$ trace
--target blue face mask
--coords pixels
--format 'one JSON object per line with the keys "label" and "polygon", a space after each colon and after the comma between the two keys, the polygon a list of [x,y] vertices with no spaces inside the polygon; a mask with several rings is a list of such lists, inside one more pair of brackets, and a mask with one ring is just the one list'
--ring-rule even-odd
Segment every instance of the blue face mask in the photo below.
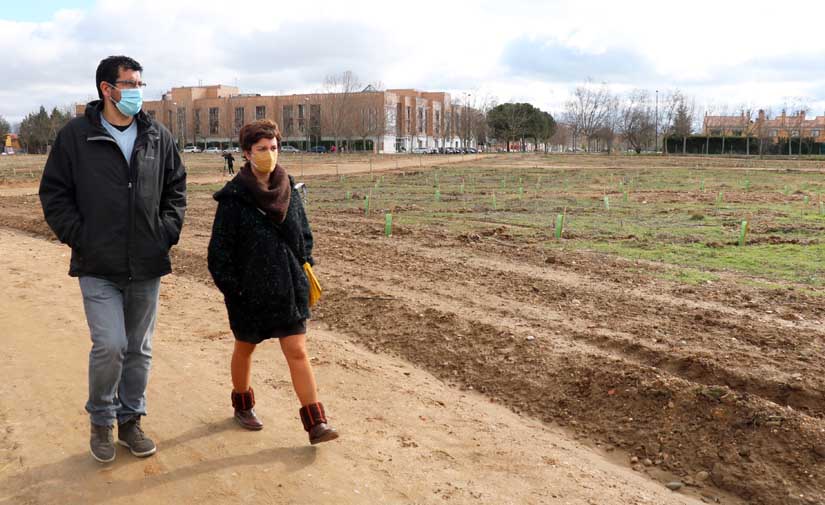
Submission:
{"label": "blue face mask", "polygon": [[143,90],[138,88],[139,89],[124,89],[120,90],[121,94],[121,101],[116,102],[112,99],[119,111],[126,116],[134,116],[141,110],[143,99]]}

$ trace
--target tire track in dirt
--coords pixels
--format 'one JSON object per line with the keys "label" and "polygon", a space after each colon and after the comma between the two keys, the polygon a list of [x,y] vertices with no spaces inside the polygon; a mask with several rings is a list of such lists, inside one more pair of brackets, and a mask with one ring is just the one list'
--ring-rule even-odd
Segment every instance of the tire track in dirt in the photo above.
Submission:
{"label": "tire track in dirt", "polygon": [[640,342],[637,335],[621,332],[548,306],[526,305],[517,301],[492,295],[478,296],[468,299],[464,286],[448,289],[439,287],[431,278],[419,279],[422,284],[406,282],[408,278],[393,276],[364,279],[363,272],[359,267],[351,267],[352,263],[324,261],[325,268],[331,272],[336,285],[346,285],[341,276],[360,278],[372,290],[383,293],[402,303],[419,301],[440,311],[453,313],[504,329],[511,329],[522,338],[529,336],[553,340],[555,350],[572,349],[608,356],[619,355],[638,366],[652,366],[684,379],[708,386],[724,385],[739,392],[757,395],[780,406],[788,405],[801,410],[803,414],[822,416],[825,405],[823,393],[804,387],[801,381],[789,376],[778,379],[767,378],[760,374],[743,370],[732,370],[717,362],[713,353],[690,350],[682,350],[680,355],[672,355],[672,349],[667,344],[655,345]]}
{"label": "tire track in dirt", "polygon": [[[318,311],[318,316],[333,327],[351,334],[375,351],[394,352],[411,361],[422,364],[444,379],[482,392],[520,412],[573,427],[587,435],[657,461],[656,466],[681,475],[690,483],[697,471],[709,471],[714,483],[755,503],[808,503],[788,495],[799,492],[822,499],[820,478],[807,476],[821,464],[817,451],[823,442],[822,423],[754,396],[739,394],[725,387],[701,388],[694,383],[670,376],[653,367],[635,364],[617,356],[561,351],[541,338],[530,341],[496,327],[420,305],[412,305],[385,297],[383,293],[349,286],[347,290],[335,288]],[[799,449],[776,452],[776,438],[781,436],[783,446]]]}
{"label": "tire track in dirt", "polygon": [[[698,289],[680,286],[677,293],[666,293],[651,291],[650,289],[661,290],[661,284],[644,289],[625,286],[620,281],[626,279],[621,277],[601,278],[601,271],[585,275],[570,269],[560,270],[556,267],[571,263],[576,264],[576,258],[564,261],[552,252],[547,252],[541,261],[530,258],[518,257],[519,261],[499,262],[489,258],[497,256],[482,250],[480,254],[459,243],[451,243],[451,247],[458,251],[454,254],[472,265],[535,277],[569,287],[577,287],[614,280],[623,294],[661,304],[714,311],[722,315],[741,317],[793,330],[802,329],[820,331],[825,321],[815,320],[810,321],[795,319],[790,320],[756,311],[751,308],[760,305],[749,300],[740,306],[715,300],[706,296],[691,298],[683,295],[691,294]],[[395,246],[403,252],[407,247],[410,252],[430,257],[434,256],[430,249],[419,247],[415,244],[399,243]],[[325,215],[323,233],[336,233],[337,228],[329,224],[346,225],[344,220],[332,219],[332,223],[328,223]],[[523,241],[512,245],[522,248],[541,242],[540,240]],[[612,268],[620,268],[624,266],[614,264],[613,260],[603,256],[597,261],[610,262]],[[666,267],[660,264],[652,264],[649,268],[667,271]],[[825,311],[818,307],[811,307],[818,310],[815,315],[825,317]],[[546,267],[548,262],[554,264],[555,269],[549,271]],[[574,258],[581,255],[573,252],[564,252]],[[489,225],[499,224],[494,221],[484,222]],[[476,240],[483,240],[482,235],[477,235]],[[638,262],[648,266],[648,262]]]}
{"label": "tire track in dirt", "polygon": [[[458,261],[414,245],[394,243],[390,245],[378,243],[363,246],[372,248],[369,270],[377,271],[370,278],[392,277],[377,288],[403,298],[406,290],[420,297],[436,290],[438,300],[448,296],[458,312],[489,299],[479,310],[498,312],[496,318],[515,318],[507,322],[513,326],[529,320],[535,327],[532,331],[551,325],[560,326],[572,337],[609,350],[621,352],[629,358],[645,363],[653,363],[685,378],[709,384],[725,384],[741,391],[762,396],[781,405],[790,405],[821,416],[825,397],[817,384],[803,384],[797,375],[800,370],[813,377],[824,371],[795,363],[785,350],[775,351],[777,340],[784,330],[765,326],[753,326],[746,317],[734,324],[723,320],[725,315],[702,309],[687,310],[683,307],[666,305],[640,297],[638,289],[628,293],[622,290],[605,295],[604,288],[581,276],[558,275],[498,261],[461,254]],[[709,340],[725,338],[731,334],[741,335],[750,331],[748,338],[737,339],[736,344],[727,346],[725,361],[761,361],[761,370],[755,372],[744,368],[732,368],[719,361]],[[326,251],[326,257],[343,250],[343,261],[330,270],[336,271],[356,265],[348,274],[356,276],[365,273],[350,252],[359,248],[357,239],[337,238],[342,247]],[[821,333],[797,331],[797,336],[809,340],[803,354],[822,354]],[[414,265],[415,275],[393,275],[391,271],[403,265]],[[449,289],[454,279],[473,279],[471,284]],[[707,336],[708,326],[715,326],[716,335]],[[465,292],[476,293],[468,300]]]}
{"label": "tire track in dirt", "polygon": [[[692,303],[725,313],[740,314],[782,324],[788,322],[796,327],[820,328],[825,322],[825,305],[820,297],[799,293],[792,284],[782,289],[747,287],[734,281],[751,277],[727,272],[714,272],[720,279],[712,283],[693,285],[664,281],[649,274],[671,275],[676,270],[668,265],[640,259],[630,260],[601,253],[580,250],[544,251],[539,249],[542,243],[550,239],[550,235],[534,237],[513,236],[509,232],[513,225],[504,226],[492,220],[478,222],[484,225],[475,232],[468,232],[457,237],[446,233],[439,236],[454,249],[468,250],[476,256],[494,258],[502,254],[511,258],[510,265],[534,266],[542,269],[551,262],[555,269],[551,274],[561,270],[563,274],[560,283],[569,278],[577,284],[585,271],[587,280],[617,284],[621,287],[638,286],[640,296],[647,297],[666,296],[665,300],[675,304]],[[353,208],[346,219],[334,214],[323,213],[324,231],[349,230],[351,235],[378,238],[383,234],[383,225],[363,217],[362,211]],[[412,234],[423,241],[431,238],[435,230],[411,231],[401,227],[402,235]],[[754,310],[761,307],[761,312]]]}

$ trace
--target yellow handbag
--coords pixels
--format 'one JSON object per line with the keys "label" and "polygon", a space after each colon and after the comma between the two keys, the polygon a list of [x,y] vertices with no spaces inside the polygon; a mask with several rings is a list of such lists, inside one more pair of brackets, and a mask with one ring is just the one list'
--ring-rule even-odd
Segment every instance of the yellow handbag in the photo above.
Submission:
{"label": "yellow handbag", "polygon": [[315,305],[321,297],[323,291],[319,282],[313,271],[313,270],[308,261],[302,265],[309,284],[309,306],[311,307]]}

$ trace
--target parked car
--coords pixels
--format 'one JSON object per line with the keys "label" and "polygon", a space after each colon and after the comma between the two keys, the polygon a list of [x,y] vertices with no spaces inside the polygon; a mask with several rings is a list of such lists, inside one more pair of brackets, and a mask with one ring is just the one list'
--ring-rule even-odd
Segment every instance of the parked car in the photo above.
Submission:
{"label": "parked car", "polygon": [[415,154],[425,154],[427,153],[427,149],[422,147],[417,147],[412,149],[412,153]]}
{"label": "parked car", "polygon": [[472,154],[476,154],[478,152],[477,149],[471,147],[466,149],[466,152]]}
{"label": "parked car", "polygon": [[202,150],[198,147],[193,145],[188,145],[184,147],[183,152],[186,153],[200,153],[201,151]]}
{"label": "parked car", "polygon": [[324,146],[318,145],[320,146],[315,146],[310,149],[310,152],[317,153],[326,153],[328,149]]}
{"label": "parked car", "polygon": [[300,150],[293,146],[289,145],[282,145],[280,151],[283,153],[297,153],[301,152]]}
{"label": "parked car", "polygon": [[222,154],[222,152],[220,148],[216,147],[208,147],[205,152],[207,153],[214,154]]}
{"label": "parked car", "polygon": [[432,148],[427,149],[427,154],[437,154],[439,153],[439,149],[434,147]]}

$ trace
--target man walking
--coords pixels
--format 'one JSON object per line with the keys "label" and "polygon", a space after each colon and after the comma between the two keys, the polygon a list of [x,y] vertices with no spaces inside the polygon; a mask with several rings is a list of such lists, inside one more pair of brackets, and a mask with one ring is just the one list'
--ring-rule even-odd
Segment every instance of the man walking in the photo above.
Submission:
{"label": "man walking", "polygon": [[59,132],[48,157],[41,180],[39,193],[46,221],[60,240],[72,248],[69,275],[78,277],[92,343],[89,359],[89,395],[86,408],[91,420],[91,454],[100,463],[115,460],[113,425],[118,422],[118,443],[128,447],[134,456],[148,456],[156,452],[156,445],[141,429],[141,417],[147,414],[145,393],[152,356],[152,342],[159,296],[160,277],[171,272],[169,249],[179,240],[186,204],[186,174],[170,132],[141,111],[143,83],[141,79],[142,66],[127,56],[111,56],[101,61],[96,71],[97,100],[87,104],[84,116],[73,119]]}
{"label": "man walking", "polygon": [[223,156],[226,162],[226,166],[228,170],[228,174],[230,175],[234,175],[234,168],[233,170],[235,160],[231,152],[227,151],[223,154]]}

